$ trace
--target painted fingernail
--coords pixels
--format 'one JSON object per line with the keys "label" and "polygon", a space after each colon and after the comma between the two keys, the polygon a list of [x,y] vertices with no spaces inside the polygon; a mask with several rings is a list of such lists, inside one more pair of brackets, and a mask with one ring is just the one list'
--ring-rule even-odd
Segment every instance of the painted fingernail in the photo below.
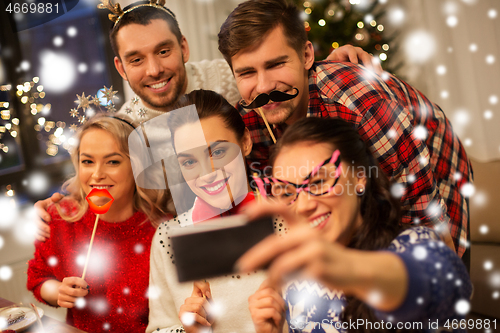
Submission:
{"label": "painted fingernail", "polygon": [[212,298],[211,293],[212,292],[208,291],[205,293],[207,297],[211,299]]}

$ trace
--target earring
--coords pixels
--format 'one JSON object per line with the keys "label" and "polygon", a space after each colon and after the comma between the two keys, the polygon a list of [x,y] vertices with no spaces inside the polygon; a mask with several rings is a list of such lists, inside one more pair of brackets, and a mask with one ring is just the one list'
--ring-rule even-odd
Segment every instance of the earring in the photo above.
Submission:
{"label": "earring", "polygon": [[358,196],[362,196],[364,193],[365,188],[363,186],[359,188],[356,190]]}

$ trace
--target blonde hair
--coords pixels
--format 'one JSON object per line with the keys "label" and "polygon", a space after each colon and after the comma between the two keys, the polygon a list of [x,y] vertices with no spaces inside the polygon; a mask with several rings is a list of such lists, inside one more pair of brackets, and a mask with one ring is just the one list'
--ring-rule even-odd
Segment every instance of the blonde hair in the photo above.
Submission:
{"label": "blonde hair", "polygon": [[[130,159],[128,144],[128,136],[134,129],[127,120],[103,114],[98,114],[86,122],[77,132],[77,144],[70,149],[71,160],[75,169],[75,175],[66,181],[62,187],[62,191],[69,193],[69,197],[77,202],[76,212],[70,214],[66,211],[56,204],[56,208],[62,218],[69,222],[73,222],[81,219],[88,209],[88,204],[86,200],[86,195],[81,185],[79,178],[79,166],[80,144],[81,139],[86,132],[91,129],[101,129],[111,134],[117,141],[121,152]],[[135,188],[133,204],[134,211],[140,211],[145,214],[153,226],[157,227],[169,214],[176,214],[167,210],[167,205],[171,199],[171,195],[169,190],[154,190],[139,188],[136,183]],[[132,173],[129,177],[133,177]]]}

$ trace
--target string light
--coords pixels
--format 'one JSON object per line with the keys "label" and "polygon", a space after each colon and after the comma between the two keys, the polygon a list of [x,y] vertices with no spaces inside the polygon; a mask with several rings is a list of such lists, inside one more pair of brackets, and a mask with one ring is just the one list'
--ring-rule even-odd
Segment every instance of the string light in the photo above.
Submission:
{"label": "string light", "polygon": [[[15,86],[17,96],[22,104],[28,104],[31,116],[36,116],[40,113],[46,115],[50,113],[51,107],[50,103],[46,104],[38,103],[35,100],[46,96],[43,85],[39,84],[39,77],[33,77],[31,80]],[[60,122],[56,123],[52,121],[48,121],[45,117],[41,117],[36,120],[35,131],[40,132],[43,128],[49,135],[49,139],[47,142],[47,148],[46,153],[50,156],[54,156],[58,151],[57,146],[63,142],[60,138],[64,137],[65,142],[64,132],[65,122]],[[19,126],[20,122],[19,118],[12,118],[11,103],[0,100],[0,110],[0,116],[2,120],[7,121],[4,125],[0,126],[0,140],[4,133],[8,132],[12,138],[16,138],[19,134]],[[13,89],[13,85],[0,85],[0,91],[9,91]],[[0,141],[0,150],[7,154],[10,148]],[[37,139],[42,140],[43,136],[38,135]],[[53,129],[55,134],[50,134]]]}

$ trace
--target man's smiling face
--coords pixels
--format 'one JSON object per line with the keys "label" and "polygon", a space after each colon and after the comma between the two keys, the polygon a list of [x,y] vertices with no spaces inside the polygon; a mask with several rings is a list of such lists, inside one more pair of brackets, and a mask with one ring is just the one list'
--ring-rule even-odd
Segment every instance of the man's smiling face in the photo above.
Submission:
{"label": "man's smiling face", "polygon": [[246,103],[251,102],[257,95],[277,90],[290,94],[294,93],[294,88],[298,88],[299,92],[297,97],[288,101],[268,104],[262,108],[267,119],[272,124],[291,123],[305,116],[309,100],[308,91],[308,72],[314,61],[314,55],[311,42],[306,42],[299,55],[289,44],[282,29],[280,25],[269,32],[258,45],[242,50],[234,55],[231,59],[233,69],[239,91]]}
{"label": "man's smiling face", "polygon": [[174,102],[185,92],[187,84],[186,71],[184,65],[189,59],[189,49],[186,39],[182,36],[181,44],[171,31],[167,22],[160,19],[153,19],[149,25],[130,24],[123,27],[117,32],[116,39],[120,58],[115,57],[115,66],[122,77],[128,81],[132,89],[142,100],[145,106],[153,109],[167,111]]}

